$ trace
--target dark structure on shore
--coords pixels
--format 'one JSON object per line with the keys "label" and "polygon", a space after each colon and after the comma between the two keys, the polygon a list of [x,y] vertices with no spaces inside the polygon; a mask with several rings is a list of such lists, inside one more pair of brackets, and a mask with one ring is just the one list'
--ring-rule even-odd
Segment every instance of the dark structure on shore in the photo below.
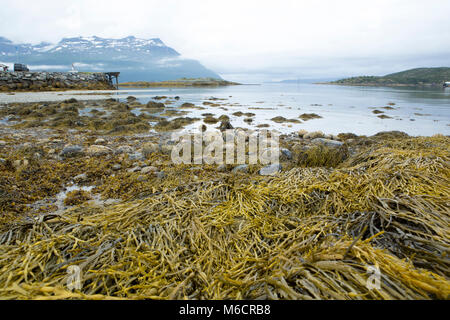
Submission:
{"label": "dark structure on shore", "polygon": [[113,78],[117,79],[116,80],[116,88],[118,91],[119,87],[119,83],[118,78],[120,74],[120,72],[106,72],[108,73],[104,73],[108,76],[109,81],[111,85],[115,85],[113,83]]}

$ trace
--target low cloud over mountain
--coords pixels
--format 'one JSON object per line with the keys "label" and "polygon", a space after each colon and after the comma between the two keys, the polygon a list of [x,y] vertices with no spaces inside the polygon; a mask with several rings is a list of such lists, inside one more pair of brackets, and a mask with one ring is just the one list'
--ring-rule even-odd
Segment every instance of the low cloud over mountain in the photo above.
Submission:
{"label": "low cloud over mountain", "polygon": [[218,74],[206,68],[198,61],[184,58],[175,50],[167,46],[159,38],[149,39],[139,39],[133,36],[120,39],[110,39],[93,36],[89,37],[64,38],[57,44],[43,42],[37,45],[27,44],[16,44],[6,38],[0,37],[0,62],[10,64],[16,62],[28,64],[31,70],[66,71],[70,70],[73,63],[78,71],[121,71],[121,81],[153,81],[177,79],[184,77],[190,78],[205,77],[221,78]]}

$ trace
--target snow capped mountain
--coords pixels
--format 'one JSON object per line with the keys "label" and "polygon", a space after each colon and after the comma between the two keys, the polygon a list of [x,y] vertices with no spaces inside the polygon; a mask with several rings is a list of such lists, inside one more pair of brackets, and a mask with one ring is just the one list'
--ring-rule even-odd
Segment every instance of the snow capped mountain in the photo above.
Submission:
{"label": "snow capped mountain", "polygon": [[119,52],[130,51],[137,52],[148,55],[157,55],[163,53],[175,56],[179,56],[179,53],[168,47],[158,38],[152,39],[139,39],[131,36],[121,39],[106,39],[93,36],[91,37],[86,37],[64,38],[57,45],[48,48],[48,52],[70,52],[77,53],[81,52],[100,53],[107,51]]}
{"label": "snow capped mountain", "polygon": [[4,37],[0,37],[0,62],[7,63],[19,62],[28,64],[31,70],[48,66],[48,69],[63,71],[68,71],[73,63],[81,71],[121,71],[121,81],[148,81],[167,80],[184,77],[206,77],[221,78],[217,74],[207,69],[195,60],[183,59],[177,51],[165,45],[159,38],[147,39],[142,39],[131,36],[119,39],[101,38],[96,36],[86,37],[64,38],[56,44],[44,42],[36,45],[28,44],[16,44]]}

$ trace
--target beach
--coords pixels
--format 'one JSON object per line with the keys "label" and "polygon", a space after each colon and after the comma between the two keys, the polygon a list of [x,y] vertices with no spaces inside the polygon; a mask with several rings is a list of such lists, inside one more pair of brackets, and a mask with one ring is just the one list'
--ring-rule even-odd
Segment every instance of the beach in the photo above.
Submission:
{"label": "beach", "polygon": [[[439,91],[394,91],[387,95],[385,91],[346,91],[340,99],[330,100],[330,94],[294,87],[280,92],[280,87],[271,87],[270,93],[255,100],[255,89],[238,86],[233,88],[124,90],[99,92],[18,93],[0,96],[0,187],[2,194],[0,208],[0,293],[7,299],[412,299],[447,299],[450,292],[448,277],[450,179],[447,93]],[[189,154],[190,163],[174,164],[173,151],[179,142],[174,137],[174,132],[196,140],[213,131],[222,136],[243,134],[279,138],[279,161],[275,163],[199,163]],[[66,280],[74,266],[83,274],[83,285],[69,291]],[[251,155],[250,138],[243,140],[246,157]],[[370,282],[372,274],[379,274],[378,282]],[[415,95],[415,103],[405,99]],[[237,139],[231,143],[239,148]]]}

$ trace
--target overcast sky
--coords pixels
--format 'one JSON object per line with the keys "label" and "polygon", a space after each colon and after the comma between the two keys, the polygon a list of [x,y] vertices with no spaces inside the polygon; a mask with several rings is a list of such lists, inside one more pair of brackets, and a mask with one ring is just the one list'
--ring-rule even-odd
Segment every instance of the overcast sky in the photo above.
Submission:
{"label": "overcast sky", "polygon": [[331,78],[362,74],[379,75],[414,67],[427,66],[450,66],[450,0],[307,0],[227,0],[223,1],[213,0],[43,0],[0,0],[0,35],[16,42],[29,42],[36,43],[42,41],[57,42],[63,37],[96,35],[102,37],[120,38],[132,35],[142,38],[158,37],[186,57],[200,60],[204,65],[231,80],[259,81],[303,78]]}

